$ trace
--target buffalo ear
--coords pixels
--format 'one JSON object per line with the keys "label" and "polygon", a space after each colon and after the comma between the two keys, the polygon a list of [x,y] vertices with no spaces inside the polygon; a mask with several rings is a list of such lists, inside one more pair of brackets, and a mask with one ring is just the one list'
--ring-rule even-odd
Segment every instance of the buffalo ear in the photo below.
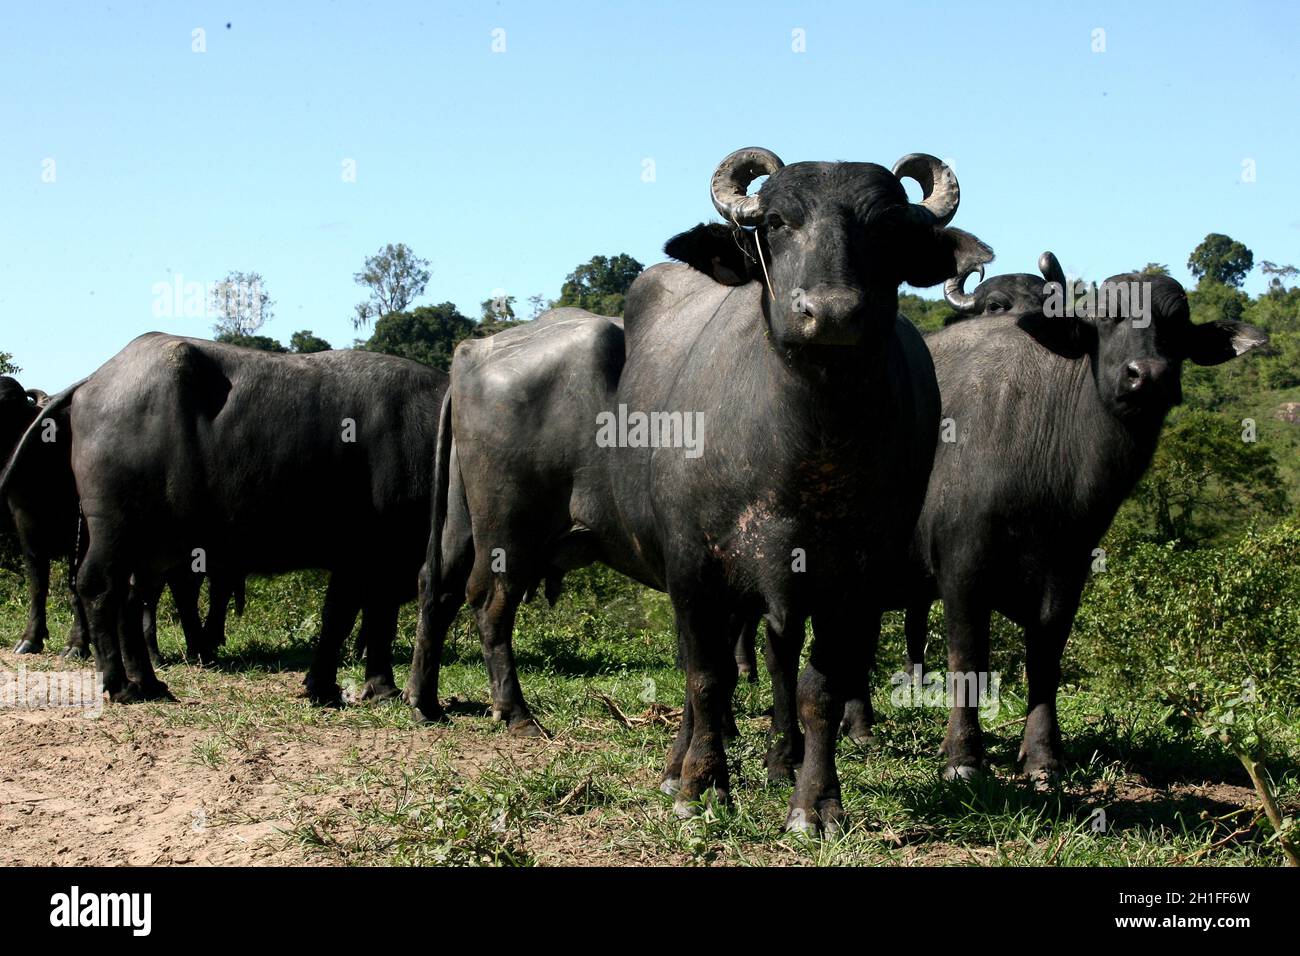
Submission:
{"label": "buffalo ear", "polygon": [[1078,317],[1046,315],[1042,312],[1031,312],[1017,318],[1016,324],[1046,349],[1068,358],[1077,359],[1090,352],[1095,342],[1096,327],[1086,320]]}
{"label": "buffalo ear", "polygon": [[668,256],[684,263],[724,285],[739,286],[751,281],[750,266],[756,260],[755,237],[752,232],[716,223],[699,225],[670,239],[663,248]]}
{"label": "buffalo ear", "polygon": [[1187,336],[1187,358],[1198,365],[1207,366],[1220,364],[1268,343],[1269,337],[1263,330],[1237,321],[1222,320],[1193,326]]}
{"label": "buffalo ear", "polygon": [[903,280],[914,287],[925,287],[935,285],[951,277],[974,271],[993,260],[994,252],[989,246],[975,236],[960,229],[929,226],[918,231],[919,236],[902,260]]}

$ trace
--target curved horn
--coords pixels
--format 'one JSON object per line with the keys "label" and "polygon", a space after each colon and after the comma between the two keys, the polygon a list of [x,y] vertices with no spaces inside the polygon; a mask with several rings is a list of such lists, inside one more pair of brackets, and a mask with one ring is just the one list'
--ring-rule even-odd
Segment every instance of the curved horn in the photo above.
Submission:
{"label": "curved horn", "polygon": [[960,189],[955,175],[947,165],[934,156],[923,153],[912,153],[903,157],[894,164],[893,173],[898,179],[911,178],[920,184],[923,192],[923,199],[919,205],[934,216],[938,226],[946,226],[954,216],[960,202]]}
{"label": "curved horn", "polygon": [[1066,282],[1066,277],[1057,257],[1050,251],[1044,251],[1038,261],[1039,270],[1047,281],[1057,283],[1063,289]]}
{"label": "curved horn", "polygon": [[48,403],[49,397],[47,393],[38,389],[28,389],[25,393],[27,397],[33,401],[38,407],[42,407]]}
{"label": "curved horn", "polygon": [[714,206],[726,221],[743,225],[756,225],[762,218],[761,201],[757,195],[747,195],[748,186],[757,178],[774,173],[785,165],[771,150],[757,147],[747,147],[735,151],[722,160],[711,178],[711,195]]}
{"label": "curved horn", "polygon": [[975,311],[975,292],[968,293],[964,292],[964,286],[969,276],[977,272],[982,283],[984,276],[984,265],[980,265],[964,269],[959,275],[949,278],[944,284],[944,295],[946,300],[952,307],[960,312],[969,313]]}

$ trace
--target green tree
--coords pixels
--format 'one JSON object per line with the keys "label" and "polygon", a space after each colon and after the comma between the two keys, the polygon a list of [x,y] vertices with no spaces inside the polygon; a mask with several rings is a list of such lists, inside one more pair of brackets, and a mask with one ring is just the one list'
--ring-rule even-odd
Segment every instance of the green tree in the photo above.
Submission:
{"label": "green tree", "polygon": [[529,320],[534,320],[538,318],[552,306],[541,293],[527,297],[530,308]]}
{"label": "green tree", "polygon": [[445,302],[437,305],[417,307],[409,311],[390,312],[376,322],[373,333],[363,346],[367,350],[406,357],[447,371],[456,343],[475,334],[479,324],[460,313],[453,303]]}
{"label": "green tree", "polygon": [[1284,295],[1289,291],[1296,290],[1286,284],[1300,277],[1300,270],[1291,265],[1279,265],[1268,260],[1263,260],[1260,265],[1260,271],[1269,278],[1268,294],[1273,295]]}
{"label": "green tree", "polygon": [[275,353],[284,353],[288,352],[284,345],[277,340],[268,336],[221,331],[216,334],[215,341]]}
{"label": "green tree", "polygon": [[363,271],[354,274],[354,281],[368,289],[369,299],[355,306],[354,327],[361,328],[373,319],[404,311],[412,301],[424,293],[431,274],[428,260],[417,257],[404,243],[390,243],[374,255],[366,258]]}
{"label": "green tree", "polygon": [[1149,262],[1139,270],[1135,270],[1141,275],[1158,276],[1170,276],[1169,267],[1165,264]]}
{"label": "green tree", "polygon": [[1241,320],[1250,299],[1240,289],[1205,276],[1188,295],[1193,321],[1202,322],[1225,320],[1236,321]]}
{"label": "green tree", "polygon": [[634,279],[645,269],[642,264],[627,254],[619,254],[612,257],[597,255],[589,261],[578,266],[566,279],[555,306],[573,306],[607,316],[622,316],[624,308],[626,294]]}
{"label": "green tree", "polygon": [[1286,331],[1300,331],[1300,286],[1287,289],[1271,288],[1265,293],[1247,304],[1243,311],[1243,320],[1263,328],[1271,333]]}
{"label": "green tree", "polygon": [[0,374],[11,375],[17,375],[22,369],[13,362],[13,356],[9,353],[0,351]]}
{"label": "green tree", "polygon": [[266,291],[263,277],[257,272],[231,271],[210,290],[209,307],[217,319],[213,327],[216,339],[229,342],[222,335],[252,336],[273,317],[273,302]]}
{"label": "green tree", "polygon": [[1193,250],[1188,261],[1188,268],[1197,279],[1207,278],[1215,282],[1235,287],[1239,286],[1253,266],[1253,253],[1243,244],[1223,234],[1211,233]]}
{"label": "green tree", "polygon": [[1240,531],[1255,515],[1277,516],[1285,511],[1288,500],[1273,453],[1261,442],[1244,440],[1242,424],[1225,416],[1191,408],[1174,418],[1165,429],[1151,465],[1116,522],[1122,532],[1158,543],[1178,542],[1188,548],[1223,540]]}
{"label": "green tree", "polygon": [[513,309],[516,299],[512,296],[499,295],[485,300],[481,303],[481,317],[473,337],[486,337],[520,324]]}
{"label": "green tree", "polygon": [[327,351],[333,348],[329,342],[317,336],[309,330],[294,332],[290,339],[290,351],[294,353],[305,354]]}
{"label": "green tree", "polygon": [[910,292],[899,292],[899,311],[923,332],[933,332],[959,319],[959,314],[951,308],[944,299],[929,299]]}

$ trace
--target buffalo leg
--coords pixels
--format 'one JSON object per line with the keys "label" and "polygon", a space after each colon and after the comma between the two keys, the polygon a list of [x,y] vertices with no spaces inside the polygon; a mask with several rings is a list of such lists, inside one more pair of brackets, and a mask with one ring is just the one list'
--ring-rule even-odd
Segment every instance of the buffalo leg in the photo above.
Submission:
{"label": "buffalo leg", "polygon": [[854,652],[855,626],[840,611],[829,614],[813,614],[814,639],[809,662],[799,680],[798,693],[799,713],[807,736],[803,763],[792,796],[786,822],[786,830],[830,835],[841,830],[843,819],[840,787],[835,764],[835,750],[846,701],[851,694],[861,692],[862,654]]}
{"label": "buffalo leg", "polygon": [[766,630],[765,661],[772,682],[773,714],[765,763],[769,782],[784,782],[793,780],[795,768],[802,763],[804,752],[804,737],[798,723],[797,702],[798,666],[805,635],[805,620],[802,616],[787,620],[779,627],[768,617]]}
{"label": "buffalo leg", "polygon": [[215,659],[215,647],[207,646],[203,623],[199,611],[199,601],[202,577],[183,567],[174,571],[167,576],[167,584],[171,592],[181,624],[186,646],[186,656],[188,660],[207,663]]}
{"label": "buffalo leg", "polygon": [[366,648],[366,681],[361,695],[362,699],[385,700],[399,696],[392,668],[392,647],[396,634],[399,605],[393,601],[382,601],[367,604],[363,607],[359,640]]}
{"label": "buffalo leg", "polygon": [[660,790],[671,795],[677,794],[681,787],[682,768],[694,731],[694,720],[689,691],[688,691],[683,705],[681,721],[678,732],[670,749],[665,768],[660,784]]}
{"label": "buffalo leg", "polygon": [[118,639],[124,667],[129,680],[140,688],[147,699],[173,699],[166,686],[155,675],[153,660],[154,649],[149,646],[145,633],[146,607],[155,606],[162,587],[161,582],[147,582],[138,586],[133,584],[128,588],[125,602],[119,615]]}
{"label": "buffalo leg", "polygon": [[734,654],[739,678],[753,684],[758,681],[756,657],[756,636],[758,624],[758,617],[748,617],[742,624],[734,649]]}
{"label": "buffalo leg", "polygon": [[458,510],[449,516],[447,528],[441,542],[430,541],[441,549],[437,563],[440,568],[439,581],[432,580],[431,569],[435,563],[432,548],[418,576],[418,615],[416,639],[408,683],[404,694],[406,702],[415,709],[418,719],[434,721],[443,719],[444,714],[438,701],[438,685],[442,654],[447,633],[465,601],[466,587],[474,560],[474,553],[467,515]]}
{"label": "buffalo leg", "polygon": [[[145,672],[138,668],[138,659],[132,660],[137,679],[129,678],[121,648],[124,626],[128,619],[127,594],[129,583],[129,572],[115,563],[105,548],[92,545],[78,573],[78,588],[85,607],[88,626],[95,650],[96,665],[103,675],[104,687],[113,702],[128,703],[149,699],[157,691],[156,687],[142,685],[137,678]],[[139,627],[140,617],[135,614],[135,625]],[[146,653],[143,660],[148,669],[148,659]]]}
{"label": "buffalo leg", "polygon": [[132,588],[132,593],[128,598],[128,613],[134,613],[134,609],[138,609],[141,616],[142,636],[153,667],[160,667],[163,662],[157,641],[157,607],[162,591],[161,586],[151,586],[145,589],[138,584]]}
{"label": "buffalo leg", "polygon": [[1061,660],[1071,625],[1071,615],[1044,625],[1025,628],[1026,668],[1028,690],[1026,726],[1019,755],[1025,775],[1038,784],[1046,784],[1057,778],[1063,769],[1063,751],[1056,709],[1056,700],[1061,674]]}
{"label": "buffalo leg", "polygon": [[50,561],[24,546],[23,551],[23,560],[28,582],[29,603],[27,625],[15,648],[15,654],[41,653],[48,638],[48,627],[46,618],[50,570]]}
{"label": "buffalo leg", "polygon": [[928,638],[928,620],[930,601],[927,599],[910,604],[906,609],[904,626],[907,655],[907,666],[909,674],[915,682],[918,676],[924,674],[924,661]]}
{"label": "buffalo leg", "polygon": [[307,693],[312,702],[319,705],[336,705],[343,699],[337,682],[337,672],[341,650],[354,625],[361,605],[357,581],[350,575],[335,571],[330,578],[321,615],[321,635],[313,661],[304,681]]}
{"label": "buffalo leg", "polygon": [[676,621],[686,659],[686,681],[691,713],[691,739],[683,757],[675,807],[679,815],[688,815],[693,812],[692,804],[701,799],[711,787],[724,803],[729,797],[729,778],[724,745],[726,715],[735,686],[734,639],[734,618],[711,602],[693,597],[674,596]]}
{"label": "buffalo leg", "polygon": [[438,700],[438,686],[442,652],[448,630],[463,602],[461,593],[441,593],[430,583],[427,565],[421,569],[419,583],[417,632],[410,673],[404,697],[407,703],[414,708],[419,719],[431,721],[442,720],[445,716]]}
{"label": "buffalo leg", "polygon": [[215,655],[216,649],[226,643],[226,626],[230,601],[236,586],[233,579],[229,579],[220,573],[208,575],[209,595],[208,615],[203,627],[203,635],[204,647]]}
{"label": "buffalo leg", "polygon": [[77,588],[79,568],[84,558],[85,545],[83,543],[82,552],[69,559],[67,580],[68,594],[73,620],[66,639],[66,646],[61,656],[68,659],[89,659],[91,652],[90,630],[85,607]]}
{"label": "buffalo leg", "polygon": [[871,737],[871,728],[874,722],[874,714],[871,701],[871,685],[870,680],[878,645],[881,622],[881,612],[875,612],[874,621],[868,622],[866,640],[858,647],[859,661],[853,676],[855,690],[846,702],[841,728],[843,734],[859,745],[866,745]]}
{"label": "buffalo leg", "polygon": [[[974,675],[977,687],[981,675],[987,675],[989,666],[989,641],[990,609],[978,604],[965,592],[944,599],[948,644],[948,685],[958,691],[969,686],[967,675]],[[977,776],[985,767],[985,752],[979,717],[978,701],[955,696],[951,703],[947,733],[941,752],[948,758],[944,776],[949,780]]]}
{"label": "buffalo leg", "polygon": [[512,643],[513,629],[517,608],[523,596],[523,589],[504,574],[494,575],[480,602],[475,603],[475,612],[485,663],[488,671],[493,705],[493,718],[506,723],[510,733],[519,736],[539,736],[544,733],[533,717],[523,697],[518,678]]}

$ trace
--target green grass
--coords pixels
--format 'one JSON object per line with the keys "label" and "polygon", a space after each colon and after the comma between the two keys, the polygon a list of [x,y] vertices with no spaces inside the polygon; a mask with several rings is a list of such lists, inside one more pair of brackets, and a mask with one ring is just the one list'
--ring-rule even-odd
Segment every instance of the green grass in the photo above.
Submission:
{"label": "green grass", "polygon": [[[554,609],[532,604],[521,611],[517,647],[524,692],[550,739],[517,741],[490,719],[485,673],[472,626],[463,614],[448,640],[440,692],[452,715],[450,726],[418,726],[401,703],[317,709],[295,694],[313,647],[320,579],[312,574],[250,583],[248,614],[231,620],[224,663],[208,670],[172,663],[161,673],[179,701],[109,709],[100,729],[118,739],[137,733],[191,733],[190,767],[224,772],[248,761],[271,761],[288,823],[279,830],[281,845],[311,863],[517,865],[594,862],[645,865],[1279,865],[1282,856],[1261,827],[1249,825],[1256,805],[1240,766],[1209,739],[1179,729],[1159,700],[1073,683],[1061,693],[1062,723],[1072,770],[1059,791],[1038,793],[1013,773],[1024,711],[1014,649],[1003,637],[994,656],[1005,670],[1001,714],[986,723],[993,773],[974,785],[944,783],[937,751],[945,730],[942,710],[891,708],[887,680],[878,682],[876,737],[867,748],[841,741],[838,760],[850,827],[833,840],[812,840],[780,831],[791,788],[767,785],[763,761],[771,691],[766,680],[739,687],[735,701],[741,737],[729,747],[733,801],[683,823],[656,788],[683,694],[665,598],[629,589],[602,572],[575,576],[575,586]],[[1300,796],[1300,714],[1287,713],[1283,753],[1273,766],[1280,794],[1293,814]],[[0,631],[8,641],[21,629],[23,609],[15,578],[0,576]],[[891,616],[882,641],[882,677],[897,667],[901,657],[901,624]],[[160,632],[164,655],[178,662],[183,642],[165,603]],[[401,620],[398,680],[404,683],[415,623],[408,607]],[[296,748],[328,742],[328,758],[299,767],[283,755]],[[52,651],[60,647],[68,612],[57,600],[51,612]],[[360,685],[364,666],[349,657],[339,677]],[[62,662],[47,654],[28,666],[57,669]],[[236,811],[210,825],[241,823]],[[626,722],[599,695],[613,700]]]}

